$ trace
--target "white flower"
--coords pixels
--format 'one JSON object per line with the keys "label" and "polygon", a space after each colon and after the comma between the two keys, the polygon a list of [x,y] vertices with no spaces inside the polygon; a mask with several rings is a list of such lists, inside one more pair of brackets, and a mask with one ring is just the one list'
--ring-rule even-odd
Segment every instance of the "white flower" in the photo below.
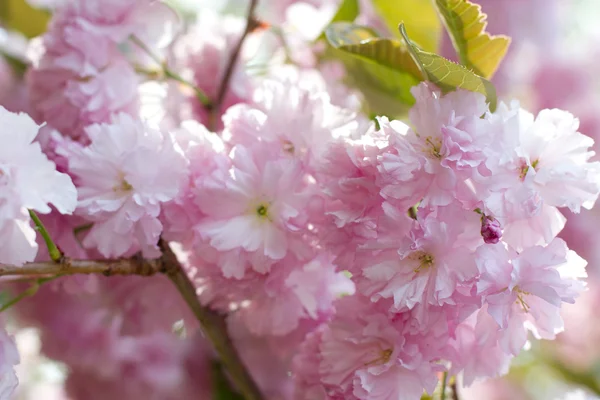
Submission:
{"label": "white flower", "polygon": [[77,200],[77,191],[68,175],[57,172],[55,164],[49,160],[42,151],[39,143],[33,142],[38,132],[39,127],[28,115],[12,113],[0,106],[0,182],[0,263],[4,264],[21,265],[26,262],[33,261],[37,253],[36,235],[30,224],[30,219],[27,208],[43,214],[51,213],[50,203],[62,214],[70,214],[74,211]]}

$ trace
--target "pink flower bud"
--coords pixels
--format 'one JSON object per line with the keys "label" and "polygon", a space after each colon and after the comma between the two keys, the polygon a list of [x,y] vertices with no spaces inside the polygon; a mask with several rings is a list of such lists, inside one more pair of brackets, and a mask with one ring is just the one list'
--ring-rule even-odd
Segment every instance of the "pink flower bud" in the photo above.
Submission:
{"label": "pink flower bud", "polygon": [[495,244],[499,241],[502,236],[502,230],[499,221],[493,217],[487,216],[482,216],[481,234],[486,244]]}

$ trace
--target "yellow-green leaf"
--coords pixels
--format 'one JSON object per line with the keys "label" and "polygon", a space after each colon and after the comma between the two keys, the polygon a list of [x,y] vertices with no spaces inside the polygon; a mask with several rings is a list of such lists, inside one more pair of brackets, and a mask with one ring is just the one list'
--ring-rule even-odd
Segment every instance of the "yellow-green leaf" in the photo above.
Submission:
{"label": "yellow-green leaf", "polygon": [[443,92],[447,92],[459,89],[467,90],[484,94],[489,102],[490,110],[495,110],[497,101],[495,88],[488,80],[478,75],[462,66],[435,54],[423,51],[409,39],[403,24],[400,24],[399,29],[408,46],[408,50],[416,63],[419,67],[425,79],[433,83],[440,88]]}
{"label": "yellow-green leaf", "polygon": [[45,32],[50,16],[49,12],[32,7],[26,0],[0,0],[0,20],[10,29],[17,31],[30,38],[40,35]]}
{"label": "yellow-green leaf", "polygon": [[394,34],[398,35],[397,27],[399,23],[403,22],[411,33],[413,40],[423,49],[427,51],[436,52],[438,49],[442,31],[442,26],[434,6],[430,0],[373,0],[372,2],[375,9],[382,18],[389,30]]}
{"label": "yellow-green leaf", "polygon": [[506,53],[510,44],[510,38],[504,35],[493,36],[485,31],[487,15],[482,12],[480,5],[472,3],[467,0],[434,0],[448,31],[461,63],[469,68],[482,77],[491,78],[495,72]]}
{"label": "yellow-green leaf", "polygon": [[326,31],[327,38],[332,47],[338,50],[336,56],[346,67],[349,83],[359,88],[367,98],[370,107],[369,112],[391,116],[399,115],[404,112],[406,107],[414,103],[414,99],[410,93],[410,88],[418,83],[422,79],[419,68],[411,57],[405,44],[397,40],[379,38],[375,32],[369,28],[349,23],[337,23],[331,25]]}
{"label": "yellow-green leaf", "polygon": [[360,13],[359,7],[358,0],[343,0],[337,12],[333,18],[331,22],[332,23],[346,21],[354,21]]}
{"label": "yellow-green leaf", "polygon": [[[356,19],[360,12],[358,0],[343,0],[336,13],[332,19],[330,23],[331,24],[339,22],[348,21],[350,22]],[[325,32],[318,38],[321,39],[325,39]]]}
{"label": "yellow-green leaf", "polygon": [[394,39],[380,38],[369,28],[347,23],[338,23],[330,27],[327,31],[327,37],[331,45],[336,48],[352,54],[364,59],[376,62],[378,64],[400,72],[411,74],[417,79],[421,79],[421,73],[419,68],[411,56],[406,45],[402,42]]}

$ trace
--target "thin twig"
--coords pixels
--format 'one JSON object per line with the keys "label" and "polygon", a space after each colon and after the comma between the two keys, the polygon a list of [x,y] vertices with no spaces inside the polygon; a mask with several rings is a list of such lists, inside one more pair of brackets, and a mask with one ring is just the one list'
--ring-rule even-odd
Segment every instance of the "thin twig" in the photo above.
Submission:
{"label": "thin twig", "polygon": [[456,379],[454,379],[451,383],[450,387],[452,392],[452,400],[460,400]]}
{"label": "thin twig", "polygon": [[220,114],[221,108],[234,70],[236,65],[245,40],[247,36],[256,26],[256,21],[254,17],[255,10],[258,4],[258,0],[250,0],[250,3],[247,14],[247,18],[245,30],[234,48],[229,59],[216,96],[214,104],[213,103],[209,117],[208,126],[210,130],[215,130],[216,120]]}
{"label": "thin twig", "polygon": [[[169,68],[166,62],[157,55],[142,41],[136,36],[132,35],[130,39],[137,46],[141,49],[154,61],[160,66],[163,76],[180,83],[193,90],[197,98],[204,107],[208,110],[212,109],[212,105],[210,100],[207,95],[194,84],[188,81],[174,71]],[[156,75],[155,71],[149,71],[142,69],[137,69],[137,71],[153,77]]]}
{"label": "thin twig", "polygon": [[102,274],[106,276],[121,275],[134,275],[149,276],[154,274],[163,270],[162,260],[140,260],[133,258],[129,259],[107,260],[72,260],[65,258],[59,262],[49,262],[29,263],[20,267],[0,265],[0,276],[50,276],[63,275],[86,274]]}
{"label": "thin twig", "polygon": [[61,276],[56,276],[52,277],[35,279],[32,283],[30,278],[30,286],[16,296],[2,304],[0,308],[0,313],[5,311],[25,298],[30,297],[36,294],[40,287],[44,284],[60,277]]}
{"label": "thin twig", "polygon": [[[160,245],[162,253],[161,259],[147,260],[138,257],[114,260],[74,260],[64,257],[58,262],[52,262],[30,263],[20,267],[0,265],[0,276],[31,276],[52,278],[58,276],[78,274],[102,274],[106,276],[121,275],[130,275],[149,276],[158,273],[166,274],[174,284],[198,320],[205,335],[212,343],[222,363],[228,371],[232,381],[246,400],[263,400],[260,391],[245,367],[228,334],[225,316],[201,305],[198,299],[196,289],[179,262],[169,245],[161,240]],[[26,291],[16,301],[28,296],[30,292]]]}
{"label": "thin twig", "polygon": [[441,382],[441,387],[440,400],[446,400],[446,389],[447,385],[448,373],[445,371],[444,370]]}
{"label": "thin twig", "polygon": [[203,331],[207,338],[211,341],[221,360],[236,387],[246,400],[262,400],[263,398],[257,386],[245,367],[230,338],[227,331],[225,316],[217,313],[209,308],[203,306],[199,303],[196,289],[181,266],[176,256],[167,243],[161,241],[159,244],[162,250],[165,267],[165,272],[173,282],[200,323]]}

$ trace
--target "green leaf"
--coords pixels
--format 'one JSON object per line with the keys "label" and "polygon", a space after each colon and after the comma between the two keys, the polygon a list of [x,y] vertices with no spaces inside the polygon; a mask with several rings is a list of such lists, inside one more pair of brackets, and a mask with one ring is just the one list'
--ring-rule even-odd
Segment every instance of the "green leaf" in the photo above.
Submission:
{"label": "green leaf", "polygon": [[343,1],[338,10],[331,21],[331,23],[346,21],[354,21],[360,13],[359,7],[358,0],[343,0]]}
{"label": "green leaf", "polygon": [[46,31],[46,27],[50,18],[50,13],[33,7],[25,0],[0,0],[0,20],[4,23],[7,28],[17,31],[30,38],[40,35]]}
{"label": "green leaf", "polygon": [[337,52],[335,55],[337,59],[343,62],[348,73],[348,83],[360,89],[366,97],[369,109],[368,114],[387,115],[391,117],[400,115],[406,111],[407,106],[414,104],[414,99],[410,93],[410,88],[418,83],[422,78],[418,67],[411,57],[405,44],[397,40],[379,38],[375,32],[369,28],[349,23],[336,23],[328,27],[326,34],[328,41]]}
{"label": "green leaf", "polygon": [[369,28],[347,23],[339,23],[329,27],[327,31],[327,37],[331,45],[343,51],[350,53],[362,59],[373,61],[379,65],[383,66],[412,75],[416,79],[421,79],[421,73],[419,68],[411,57],[407,47],[404,43],[394,39],[380,38]]}
{"label": "green leaf", "polygon": [[[330,24],[341,22],[349,21],[350,22],[355,20],[359,14],[360,11],[359,8],[358,0],[344,0],[341,4],[336,13],[330,22]],[[325,30],[319,37],[318,39],[325,39],[326,35]]]}
{"label": "green leaf", "polygon": [[399,36],[397,29],[399,23],[404,23],[410,31],[415,42],[424,50],[434,52],[438,50],[439,44],[441,37],[442,27],[435,8],[430,0],[373,0],[373,5],[375,9],[384,21],[390,32]]}
{"label": "green leaf", "polygon": [[480,5],[472,3],[467,0],[435,0],[437,8],[448,31],[461,63],[482,77],[491,78],[495,72],[506,53],[510,44],[510,38],[504,35],[493,36],[485,31],[487,15],[482,12]]}
{"label": "green leaf", "polygon": [[462,89],[480,93],[485,95],[489,103],[490,110],[495,111],[497,101],[496,91],[493,85],[487,80],[462,66],[435,54],[423,51],[419,48],[409,39],[404,25],[401,23],[399,29],[408,46],[408,50],[416,63],[419,67],[425,79],[435,84],[445,93],[458,89]]}

